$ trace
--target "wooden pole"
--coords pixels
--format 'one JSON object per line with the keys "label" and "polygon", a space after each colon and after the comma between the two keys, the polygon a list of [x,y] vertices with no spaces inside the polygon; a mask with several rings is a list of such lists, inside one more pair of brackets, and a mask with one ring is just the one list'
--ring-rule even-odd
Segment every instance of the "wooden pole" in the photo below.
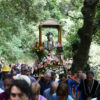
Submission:
{"label": "wooden pole", "polygon": [[42,25],[39,25],[39,45],[43,44],[42,43]]}
{"label": "wooden pole", "polygon": [[[62,44],[61,33],[61,25],[59,25],[58,30],[58,41],[61,45]],[[62,64],[61,55],[62,54],[57,54],[59,55],[59,59],[61,65]]]}
{"label": "wooden pole", "polygon": [[59,25],[58,32],[58,41],[61,45],[62,42],[61,37],[61,25]]}

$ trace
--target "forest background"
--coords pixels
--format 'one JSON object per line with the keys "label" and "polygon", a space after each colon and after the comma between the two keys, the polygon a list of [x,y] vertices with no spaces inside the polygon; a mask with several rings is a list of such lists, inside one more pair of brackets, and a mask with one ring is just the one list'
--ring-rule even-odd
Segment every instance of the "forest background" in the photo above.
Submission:
{"label": "forest background", "polygon": [[[73,47],[72,49],[73,44],[78,44],[80,41],[79,37],[77,33],[79,28],[81,28],[83,25],[83,16],[81,12],[81,7],[82,9],[84,0],[0,0],[0,62],[3,63],[3,59],[5,63],[18,63],[16,62],[24,63],[33,64],[33,63],[37,56],[33,50],[35,42],[39,40],[39,30],[38,28],[39,24],[49,18],[53,18],[59,23],[62,25],[62,41],[64,49],[64,58],[72,59],[74,54],[72,51]],[[93,34],[93,36],[89,54],[89,58],[88,63],[91,67],[95,71],[97,75],[100,72],[98,71],[100,64],[100,2],[99,2],[96,8],[96,14],[94,22],[96,23],[97,27],[95,34]],[[57,30],[49,29],[44,29],[43,32],[43,40],[45,40],[45,34],[50,31],[54,33],[54,39],[55,41],[58,37],[58,35]]]}

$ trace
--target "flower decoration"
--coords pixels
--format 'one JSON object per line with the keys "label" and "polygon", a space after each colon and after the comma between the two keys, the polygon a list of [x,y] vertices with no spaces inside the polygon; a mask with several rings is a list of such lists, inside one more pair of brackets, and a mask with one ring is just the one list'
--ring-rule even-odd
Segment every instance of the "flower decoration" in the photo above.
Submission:
{"label": "flower decoration", "polygon": [[62,59],[62,64],[60,64],[59,58],[55,55],[54,55],[51,53],[50,52],[47,56],[43,57],[41,62],[38,62],[37,67],[37,68],[39,71],[39,73],[45,74],[43,73],[44,71],[49,69],[50,70],[54,70],[55,68],[55,72],[58,73],[61,71],[65,73],[66,74],[68,69],[71,67],[71,63],[70,60],[64,61],[66,60]]}
{"label": "flower decoration", "polygon": [[40,64],[39,63],[38,68],[40,68],[46,67],[44,68],[48,67],[52,67],[54,65],[58,65],[59,59],[55,56],[50,53],[49,52],[48,56],[45,56],[42,61],[41,63],[42,65],[41,66],[44,66],[42,67],[40,67]]}
{"label": "flower decoration", "polygon": [[40,46],[38,42],[36,42],[35,44],[35,48],[34,46],[36,52],[41,52],[39,51],[44,50],[44,43],[40,43],[42,44]]}
{"label": "flower decoration", "polygon": [[[60,71],[64,71],[65,74],[67,69],[68,70],[71,66],[69,63],[70,63],[70,59],[69,61],[65,61],[63,58],[62,54],[63,50],[63,48],[62,44],[61,44],[57,42],[57,47],[56,45],[57,52],[55,56],[53,53],[49,52],[49,54],[47,55],[45,50],[44,43],[41,43],[41,45],[37,42],[36,41],[34,48],[37,55],[38,56],[38,60],[39,60],[37,65],[37,69],[39,73],[42,72],[43,72],[47,69],[53,70],[54,69],[57,71],[55,72]],[[61,62],[62,60],[62,64]]]}
{"label": "flower decoration", "polygon": [[43,68],[43,66],[41,62],[38,66],[39,69]]}
{"label": "flower decoration", "polygon": [[36,42],[34,48],[35,51],[39,59],[39,61],[43,61],[42,60],[46,53],[45,54],[44,47],[44,42],[43,44],[42,42],[40,46],[38,42]]}

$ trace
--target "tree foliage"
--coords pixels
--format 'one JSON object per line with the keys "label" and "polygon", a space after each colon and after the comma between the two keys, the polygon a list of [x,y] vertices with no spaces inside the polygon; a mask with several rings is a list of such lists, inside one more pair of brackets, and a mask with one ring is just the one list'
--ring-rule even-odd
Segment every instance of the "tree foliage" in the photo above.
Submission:
{"label": "tree foliage", "polygon": [[[31,57],[35,58],[35,53],[34,55],[33,48],[34,44],[38,39],[38,25],[42,22],[48,18],[53,18],[57,20],[57,22],[62,24],[62,34],[64,49],[64,57],[67,58],[72,58],[73,54],[74,53],[70,52],[72,50],[72,46],[73,42],[78,41],[80,41],[77,34],[78,29],[83,26],[83,17],[81,13],[81,9],[83,5],[83,0],[0,0],[0,43],[0,55],[5,58],[8,62],[16,62],[20,60],[18,59],[24,59],[27,57]],[[100,14],[99,12],[100,4],[98,4],[97,8],[97,12],[96,16],[97,16],[96,22],[99,22],[99,18]],[[95,40],[98,40],[100,30],[98,30],[98,31],[96,34]],[[55,37],[57,38],[57,33],[56,31]],[[46,33],[49,30],[45,30]],[[51,31],[55,32],[54,30]]]}

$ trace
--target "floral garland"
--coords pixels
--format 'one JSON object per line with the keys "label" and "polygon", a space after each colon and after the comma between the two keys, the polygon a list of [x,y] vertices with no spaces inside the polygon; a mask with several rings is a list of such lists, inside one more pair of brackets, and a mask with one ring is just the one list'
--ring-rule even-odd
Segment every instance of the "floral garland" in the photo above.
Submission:
{"label": "floral garland", "polygon": [[50,69],[54,68],[58,68],[67,70],[68,69],[71,67],[68,63],[69,62],[66,62],[63,58],[62,63],[61,65],[59,62],[59,58],[58,60],[57,56],[55,56],[51,53],[49,53],[49,55],[43,58],[43,59],[38,65],[38,69],[47,68],[52,68]]}

